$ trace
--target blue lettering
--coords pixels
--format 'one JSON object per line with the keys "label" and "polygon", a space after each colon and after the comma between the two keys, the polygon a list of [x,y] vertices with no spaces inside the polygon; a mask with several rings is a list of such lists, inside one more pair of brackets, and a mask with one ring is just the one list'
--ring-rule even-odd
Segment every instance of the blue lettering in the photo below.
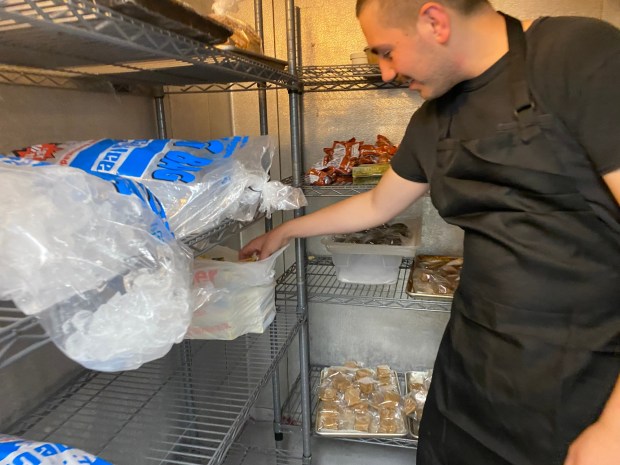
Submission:
{"label": "blue lettering", "polygon": [[218,154],[224,151],[225,146],[224,145],[222,141],[218,140],[212,140],[214,141],[209,141],[207,147],[206,147],[210,152],[214,154]]}
{"label": "blue lettering", "polygon": [[51,444],[44,444],[40,446],[35,448],[34,450],[42,456],[45,457],[56,455],[57,455],[59,451],[55,449],[53,445]]}
{"label": "blue lettering", "polygon": [[96,171],[105,172],[109,172],[114,168],[115,164],[112,162],[100,161],[102,162],[99,162],[96,168]]}
{"label": "blue lettering", "polygon": [[198,149],[203,149],[211,142],[206,142],[190,141],[176,140],[173,145],[177,147],[188,147]]}
{"label": "blue lettering", "polygon": [[108,161],[115,162],[122,156],[122,153],[113,152],[109,152],[107,153],[106,153],[103,159],[104,161]]}
{"label": "blue lettering", "polygon": [[18,456],[12,461],[13,465],[37,465],[41,464],[41,460],[29,452],[24,452]]}
{"label": "blue lettering", "polygon": [[184,171],[180,171],[163,169],[153,171],[152,176],[153,179],[168,181],[172,182],[179,181],[186,183],[191,182],[195,180],[195,176],[191,174]]}
{"label": "blue lettering", "polygon": [[[194,156],[186,152],[178,151],[170,151],[163,157],[160,163],[163,162],[179,165],[187,165],[188,169],[191,167],[198,167],[198,170],[193,170],[198,172],[200,168],[208,165],[212,163],[212,159],[203,158]],[[167,167],[160,164],[157,166],[163,167]]]}

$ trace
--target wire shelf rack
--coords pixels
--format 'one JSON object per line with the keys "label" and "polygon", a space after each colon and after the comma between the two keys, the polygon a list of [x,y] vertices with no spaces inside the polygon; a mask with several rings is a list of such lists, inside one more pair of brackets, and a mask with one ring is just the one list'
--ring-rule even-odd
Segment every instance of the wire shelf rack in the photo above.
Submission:
{"label": "wire shelf rack", "polygon": [[269,463],[276,465],[301,465],[305,462],[299,455],[284,449],[272,449],[268,450],[258,447],[235,443],[230,449],[225,461],[223,465],[256,465],[256,463],[265,464]]}
{"label": "wire shelf rack", "polygon": [[[292,388],[288,397],[283,406],[283,424],[293,427],[297,427],[301,425],[302,418],[301,413],[301,397],[300,378],[298,378]],[[417,448],[417,439],[412,437],[394,438],[354,438],[338,437],[332,436],[330,439],[349,441],[405,448]],[[312,366],[310,372],[310,383],[312,422],[313,426],[315,422],[318,406],[318,399],[316,395],[320,379],[320,374],[323,367],[316,366]],[[399,382],[404,383],[404,375],[398,372]]]}
{"label": "wire shelf rack", "polygon": [[8,430],[10,434],[40,441],[51,441],[70,445],[97,455],[117,465],[166,464],[220,464],[248,417],[250,408],[294,338],[304,320],[295,313],[279,311],[268,331],[261,335],[246,335],[231,341],[194,341],[178,345],[165,357],[145,365],[138,370],[116,373],[86,372]]}
{"label": "wire shelf rack", "polygon": [[[243,82],[266,82],[291,89],[298,89],[299,85],[297,78],[284,70],[247,57],[217,48],[160,28],[135,20],[88,0],[0,0],[0,61],[7,65],[68,72],[87,77],[105,77],[108,81],[124,84],[131,82],[144,84],[182,86],[196,84]],[[27,84],[23,75],[5,75],[1,83]],[[69,80],[64,83],[70,88],[76,84]]]}
{"label": "wire shelf rack", "polygon": [[49,342],[49,339],[34,316],[26,316],[20,311],[16,309],[12,302],[0,301],[0,369],[4,368],[16,360],[42,346]]}
{"label": "wire shelf rack", "polygon": [[[425,311],[450,312],[451,299],[410,297],[406,292],[406,285],[412,260],[407,258],[403,259],[399,271],[397,282],[391,285],[374,285],[348,284],[338,281],[336,277],[336,270],[330,257],[316,257],[308,259],[306,271],[307,285],[307,293],[309,302],[387,308],[395,308]],[[296,263],[286,271],[280,278],[276,286],[276,299],[282,306],[295,306],[297,301]]]}
{"label": "wire shelf rack", "polygon": [[235,233],[239,232],[260,219],[264,218],[264,215],[260,214],[253,219],[247,222],[243,222],[227,219],[224,220],[214,228],[205,232],[184,237],[181,241],[193,250],[194,256],[197,256],[205,252],[210,248],[218,244],[228,237]]}
{"label": "wire shelf rack", "polygon": [[394,82],[396,81],[384,82],[381,78],[381,74],[378,65],[364,64],[366,65],[343,65],[321,66],[306,66],[299,69],[299,75],[303,83],[303,92],[323,92],[365,90],[391,89],[407,87],[406,83]]}
{"label": "wire shelf rack", "polygon": [[[304,178],[304,183],[301,187],[306,197],[346,197],[371,190],[376,185],[372,184],[357,184],[340,182],[325,186],[317,186],[310,184],[308,180]],[[293,178],[291,177],[283,178],[281,182],[288,185],[293,185]]]}

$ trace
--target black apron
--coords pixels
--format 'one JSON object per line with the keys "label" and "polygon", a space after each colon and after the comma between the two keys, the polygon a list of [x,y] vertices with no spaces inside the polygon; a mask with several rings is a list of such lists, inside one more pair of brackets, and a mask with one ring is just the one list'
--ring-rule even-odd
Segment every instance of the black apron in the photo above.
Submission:
{"label": "black apron", "polygon": [[498,125],[495,135],[479,140],[455,140],[448,137],[439,140],[436,167],[430,180],[432,201],[444,220],[464,229],[464,262],[460,285],[453,299],[452,313],[440,346],[421,426],[416,465],[562,465],[570,443],[589,425],[597,419],[620,373],[620,229],[617,220],[596,210],[603,203],[612,211],[619,208],[605,187],[580,186],[573,175],[587,157],[554,116],[545,113],[526,83],[526,38],[519,21],[506,16],[509,44],[508,57],[513,89],[514,121]]}

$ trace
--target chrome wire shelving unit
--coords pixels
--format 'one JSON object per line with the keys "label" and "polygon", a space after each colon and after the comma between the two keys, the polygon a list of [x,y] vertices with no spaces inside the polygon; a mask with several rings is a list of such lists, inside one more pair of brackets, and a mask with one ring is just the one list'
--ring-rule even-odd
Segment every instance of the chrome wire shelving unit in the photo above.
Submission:
{"label": "chrome wire shelving unit", "polygon": [[[296,336],[300,341],[300,352],[307,357],[307,321],[304,307],[291,311],[279,308],[276,318],[264,334],[243,336],[233,341],[185,341],[174,348],[168,355],[137,370],[114,374],[86,371],[5,432],[34,440],[54,441],[80,448],[117,464],[221,464],[255,452],[252,448],[234,443],[245,423],[261,389],[271,377],[277,386],[277,365]],[[295,70],[292,74],[274,59],[256,59],[221,49],[123,15],[90,0],[0,0],[0,84],[111,93],[126,92],[155,97],[159,137],[166,137],[162,96],[178,88],[200,86],[200,92],[286,88],[294,95],[302,89]],[[0,302],[0,369],[50,341],[34,317],[25,316],[10,303]],[[216,228],[183,240],[197,255],[250,224],[225,220]],[[293,463],[293,455],[277,449],[264,453],[277,455],[278,463]],[[286,0],[287,18],[292,17],[293,1]],[[297,112],[291,112],[291,126],[297,126]],[[309,449],[304,442],[304,460],[308,460]],[[287,23],[287,40],[291,40],[290,27]],[[260,0],[255,0],[259,12],[261,7]],[[277,411],[274,392],[274,416]]]}
{"label": "chrome wire shelving unit", "polygon": [[264,334],[243,336],[232,341],[198,341],[176,346],[166,357],[147,364],[138,370],[116,373],[85,372],[68,387],[59,392],[12,428],[8,433],[34,440],[64,443],[91,452],[115,464],[221,464],[247,419],[251,407],[304,322],[295,312],[279,311],[274,322]]}
{"label": "chrome wire shelving unit", "polygon": [[[295,428],[301,426],[301,410],[300,381],[298,378],[291,390],[290,394],[283,406],[283,422],[289,427]],[[331,436],[326,439],[358,442],[370,444],[377,444],[387,446],[406,448],[417,448],[418,440],[411,436],[407,436],[400,438],[360,438]],[[311,382],[311,400],[312,424],[315,424],[318,402],[317,394],[319,383],[321,370],[325,367],[316,366],[312,366],[310,374]],[[398,372],[399,382],[404,385],[404,375]]]}
{"label": "chrome wire shelving unit", "polygon": [[[0,82],[16,84],[41,84],[53,87],[80,88],[85,84],[80,80],[104,79],[113,84],[125,85],[129,83],[144,84],[153,86],[261,82],[296,90],[299,86],[297,78],[284,70],[244,56],[230,52],[130,18],[91,1],[83,0],[0,0],[0,61],[5,65],[21,67],[19,71],[3,73]],[[57,72],[68,73],[59,79]],[[28,68],[33,74],[29,77]]]}
{"label": "chrome wire shelving unit", "polygon": [[[337,280],[336,273],[331,257],[315,257],[308,260],[306,272],[307,282],[307,293],[309,302],[344,305],[407,309],[432,312],[450,312],[451,299],[442,298],[412,297],[406,293],[406,285],[410,268],[412,263],[411,259],[403,258],[399,271],[397,282],[391,285],[368,285],[343,283]],[[295,279],[296,265],[292,265],[280,278],[276,287],[276,299],[282,306],[293,306],[297,300],[297,291]]]}

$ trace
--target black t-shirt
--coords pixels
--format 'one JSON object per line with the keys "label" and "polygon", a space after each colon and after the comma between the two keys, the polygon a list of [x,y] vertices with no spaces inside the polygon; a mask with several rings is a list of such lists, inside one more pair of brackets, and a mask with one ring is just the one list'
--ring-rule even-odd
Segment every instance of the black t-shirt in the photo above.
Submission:
{"label": "black t-shirt", "polygon": [[[538,96],[546,110],[559,118],[582,147],[597,172],[602,175],[620,169],[620,31],[611,25],[596,19],[573,17],[544,17],[535,21],[526,32],[528,82],[534,94]],[[494,134],[498,124],[514,121],[508,70],[508,58],[507,54],[477,78],[460,83],[444,96],[425,103],[412,117],[398,151],[392,160],[392,167],[399,176],[417,182],[429,182],[435,165],[437,141],[444,136],[459,139],[479,139]],[[451,119],[438,119],[438,106],[444,108],[447,104],[450,108]]]}

